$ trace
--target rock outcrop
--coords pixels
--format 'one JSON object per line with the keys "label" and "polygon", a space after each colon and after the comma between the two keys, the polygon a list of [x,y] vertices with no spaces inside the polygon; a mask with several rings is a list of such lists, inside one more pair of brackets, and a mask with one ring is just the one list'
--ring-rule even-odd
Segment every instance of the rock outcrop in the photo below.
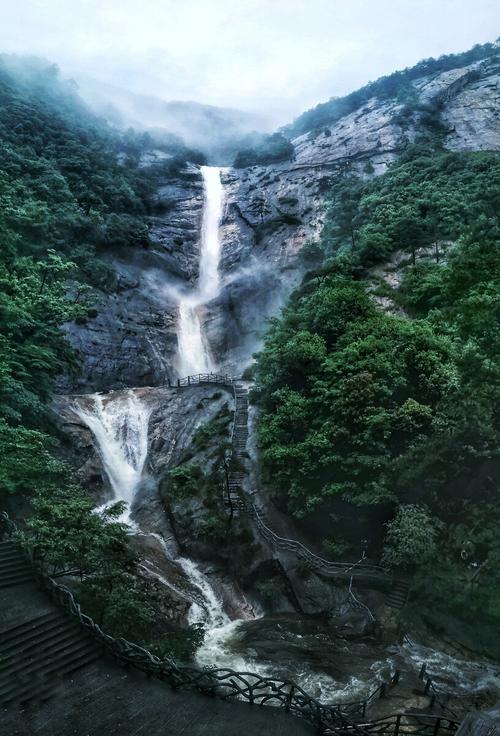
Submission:
{"label": "rock outcrop", "polygon": [[[425,130],[426,116],[432,109],[441,121],[444,145],[453,150],[500,150],[500,63],[497,56],[467,66],[421,78],[413,82],[416,103],[407,108],[395,98],[370,99],[359,109],[331,124],[294,138],[295,160],[269,166],[255,166],[243,169],[224,168],[222,174],[226,200],[222,226],[221,289],[218,297],[207,305],[202,316],[203,327],[220,368],[238,374],[250,362],[252,354],[260,345],[268,316],[275,315],[308,266],[302,252],[306,242],[317,239],[322,228],[324,195],[335,180],[347,174],[369,177],[383,173],[405,145]],[[176,375],[177,346],[176,329],[177,319],[176,294],[196,281],[203,198],[202,185],[198,167],[189,164],[179,175],[161,184],[150,223],[151,246],[148,250],[111,252],[106,259],[116,275],[115,286],[100,295],[96,316],[83,325],[68,325],[68,336],[83,364],[82,376],[61,381],[61,390],[104,390],[129,386],[159,385]],[[144,165],[156,162],[154,151]]]}

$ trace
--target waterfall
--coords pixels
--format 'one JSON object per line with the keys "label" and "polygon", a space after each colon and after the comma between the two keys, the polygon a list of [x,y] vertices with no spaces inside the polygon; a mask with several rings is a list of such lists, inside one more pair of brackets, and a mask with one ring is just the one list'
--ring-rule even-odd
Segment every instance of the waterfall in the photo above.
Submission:
{"label": "waterfall", "polygon": [[[150,409],[138,399],[133,390],[129,390],[124,394],[104,398],[101,394],[96,394],[86,397],[84,401],[78,400],[75,406],[75,412],[93,433],[107,475],[113,492],[112,502],[122,501],[126,502],[126,508],[120,520],[130,525],[131,508],[138,485],[141,479],[148,452],[148,430]],[[89,399],[93,404],[88,406]]]}
{"label": "waterfall", "polygon": [[205,196],[202,229],[202,236],[200,256],[198,292],[200,301],[204,303],[216,297],[219,290],[219,263],[221,247],[219,237],[219,227],[222,216],[223,206],[223,190],[220,178],[220,168],[203,166],[201,172],[203,179]]}
{"label": "waterfall", "polygon": [[177,561],[180,565],[193,586],[199,590],[206,604],[204,609],[196,603],[192,603],[188,618],[189,624],[204,624],[208,629],[217,628],[231,622],[224,610],[222,601],[216,594],[205,575],[201,572],[195,563],[191,559],[179,557]]}
{"label": "waterfall", "polygon": [[188,616],[188,623],[192,625],[201,625],[204,630],[204,639],[203,643],[196,653],[195,658],[198,665],[202,667],[215,665],[239,671],[251,671],[265,675],[269,674],[269,668],[255,660],[249,661],[236,653],[234,646],[235,642],[238,638],[238,629],[245,619],[231,620],[224,610],[223,602],[212,586],[207,575],[203,574],[194,561],[190,559],[180,557],[175,561],[181,566],[192,586],[199,590],[204,602],[203,607],[194,601],[191,606]]}
{"label": "waterfall", "polygon": [[200,319],[196,305],[190,303],[187,299],[183,299],[179,303],[178,340],[179,362],[179,372],[180,376],[185,376],[200,373],[206,373],[213,372],[214,366],[208,348],[203,338]]}
{"label": "waterfall", "polygon": [[220,284],[219,269],[220,249],[219,229],[223,208],[223,189],[220,178],[220,169],[217,167],[201,166],[204,189],[204,202],[200,251],[199,274],[198,284],[192,293],[180,296],[179,303],[178,338],[179,368],[180,375],[212,372],[215,368],[208,344],[202,330],[200,318],[200,308],[218,295]]}

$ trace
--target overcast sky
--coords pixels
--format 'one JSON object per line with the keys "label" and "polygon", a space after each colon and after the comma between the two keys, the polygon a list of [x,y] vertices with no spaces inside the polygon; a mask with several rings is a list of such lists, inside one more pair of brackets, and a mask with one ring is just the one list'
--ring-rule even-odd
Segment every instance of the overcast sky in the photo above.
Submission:
{"label": "overcast sky", "polygon": [[45,56],[58,63],[68,77],[82,73],[131,90],[168,99],[189,99],[211,104],[238,107],[249,111],[270,112],[276,121],[282,123],[321,100],[353,90],[368,81],[424,58],[467,49],[474,44],[494,40],[500,33],[499,0],[0,0],[0,51],[32,53]]}

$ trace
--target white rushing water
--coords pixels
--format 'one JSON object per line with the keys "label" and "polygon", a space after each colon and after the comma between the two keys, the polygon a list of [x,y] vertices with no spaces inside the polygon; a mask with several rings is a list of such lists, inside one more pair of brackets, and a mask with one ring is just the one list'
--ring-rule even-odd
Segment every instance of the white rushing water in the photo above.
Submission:
{"label": "white rushing water", "polygon": [[199,276],[197,287],[190,293],[181,296],[179,300],[178,340],[179,362],[178,369],[181,376],[197,373],[213,372],[215,367],[210,350],[202,330],[200,315],[204,304],[217,296],[220,288],[219,263],[221,248],[219,233],[219,228],[223,210],[223,189],[220,177],[220,167],[201,166],[204,189],[204,203],[200,249]]}
{"label": "white rushing water", "polygon": [[412,647],[405,644],[402,649],[406,660],[410,662],[417,670],[425,663],[429,675],[440,690],[444,692],[457,692],[465,694],[476,693],[489,690],[493,692],[500,691],[500,668],[491,662],[463,660],[423,645],[413,643]]}
{"label": "white rushing water", "polygon": [[199,625],[203,626],[205,636],[203,643],[196,653],[195,658],[198,666],[210,666],[215,665],[222,668],[228,668],[239,671],[250,671],[263,675],[269,674],[267,667],[254,660],[250,661],[235,651],[235,642],[238,638],[238,629],[245,619],[239,619],[231,620],[225,611],[222,599],[215,591],[208,578],[191,559],[179,557],[177,561],[185,573],[192,586],[199,590],[204,601],[204,607],[195,602],[192,603],[188,616],[188,623],[192,625]]}
{"label": "white rushing water", "polygon": [[187,298],[179,301],[178,340],[179,362],[178,370],[181,377],[199,373],[209,373],[214,371],[214,366],[209,349],[204,339],[197,305],[191,304]]}
{"label": "white rushing water", "polygon": [[119,520],[131,524],[130,513],[136,490],[141,480],[148,452],[148,444],[149,408],[135,394],[133,390],[106,398],[99,394],[86,396],[84,401],[76,401],[75,412],[93,433],[101,458],[113,492],[112,502],[124,501],[127,507]]}

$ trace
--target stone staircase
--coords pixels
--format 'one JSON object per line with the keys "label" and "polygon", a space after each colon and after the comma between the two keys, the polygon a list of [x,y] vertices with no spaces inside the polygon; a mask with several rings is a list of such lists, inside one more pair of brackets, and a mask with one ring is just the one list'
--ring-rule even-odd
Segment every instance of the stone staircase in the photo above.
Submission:
{"label": "stone staircase", "polygon": [[399,579],[395,579],[389,592],[386,598],[386,605],[390,608],[397,610],[401,610],[407,602],[409,593],[409,583],[405,580]]}
{"label": "stone staircase", "polygon": [[100,649],[96,643],[82,632],[78,623],[59,611],[53,611],[13,627],[0,634],[0,705],[4,706],[13,703],[22,703],[49,697],[63,678],[97,659],[100,655]]}
{"label": "stone staircase", "polygon": [[[100,650],[96,643],[81,631],[79,622],[56,610],[45,614],[33,617],[26,621],[0,631],[0,706],[48,697],[62,678],[100,657]],[[29,585],[35,582],[33,571],[16,542],[8,540],[0,542],[0,589]]]}
{"label": "stone staircase", "polygon": [[248,389],[240,384],[236,384],[234,388],[235,394],[235,413],[232,440],[232,450],[230,466],[228,474],[228,492],[229,496],[228,503],[232,510],[233,515],[238,516],[247,512],[247,505],[242,497],[244,492],[243,487],[244,479],[246,475],[242,467],[246,454],[246,449],[248,438]]}
{"label": "stone staircase", "polygon": [[33,580],[33,573],[20,548],[14,542],[8,541],[0,542],[0,589],[28,582]]}

